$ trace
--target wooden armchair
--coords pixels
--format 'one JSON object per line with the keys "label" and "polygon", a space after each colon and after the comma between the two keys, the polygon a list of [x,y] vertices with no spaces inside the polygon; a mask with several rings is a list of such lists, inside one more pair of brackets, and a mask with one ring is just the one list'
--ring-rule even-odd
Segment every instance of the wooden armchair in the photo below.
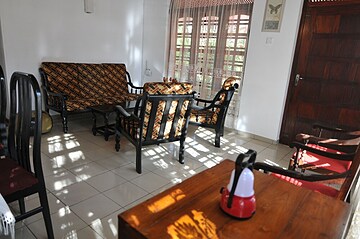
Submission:
{"label": "wooden armchair", "polygon": [[[254,169],[263,171],[297,186],[304,187],[341,200],[345,201],[350,202],[352,196],[357,196],[350,193],[356,188],[358,182],[359,174],[360,150],[358,150],[355,155],[349,168],[349,169],[342,173],[323,174],[315,173],[310,171],[302,172],[285,169],[277,166],[262,162],[256,162],[254,165]],[[329,181],[342,179],[339,184],[337,188],[330,186]]]}
{"label": "wooden armchair", "polygon": [[296,141],[309,145],[317,145],[328,148],[345,152],[351,153],[356,151],[358,146],[360,142],[360,130],[346,130],[341,128],[319,124],[313,124],[313,134],[307,134],[301,133],[296,136]]}
{"label": "wooden armchair", "polygon": [[[355,157],[359,147],[360,137],[353,133],[358,131],[347,132],[338,128],[333,128],[317,124],[313,126],[317,132],[317,136],[305,134],[298,134],[295,141],[290,144],[291,147],[296,149],[289,163],[288,169],[284,169],[279,167],[268,165],[264,163],[258,163],[256,167],[265,171],[275,173],[273,174],[296,185],[303,186],[330,196],[336,197],[340,197],[344,200],[348,195],[339,196],[340,191],[328,185],[332,184],[336,185],[340,188],[343,188],[343,184],[351,180],[355,180],[354,175],[357,175],[360,159]],[[322,131],[329,131],[335,133],[337,137],[341,137],[341,139],[335,138],[323,138]],[[350,188],[347,188],[345,193],[350,194]],[[350,133],[354,135],[340,135]],[[324,134],[328,136],[329,134]]]}
{"label": "wooden armchair", "polygon": [[[289,163],[289,169],[294,170],[301,169],[302,171],[307,170],[317,171],[342,172],[348,170],[359,146],[360,142],[360,131],[347,131],[340,129],[317,124],[313,126],[318,132],[317,136],[300,133],[296,137],[297,141],[292,143],[290,147],[296,147],[296,151]],[[322,137],[323,131],[329,131],[325,135],[330,136],[334,136],[336,137],[326,138]],[[333,135],[327,134],[329,132],[336,133]]]}
{"label": "wooden armchair", "polygon": [[223,84],[222,88],[215,96],[212,100],[196,99],[196,104],[191,111],[190,120],[191,124],[199,125],[204,127],[213,128],[215,131],[215,147],[220,147],[220,137],[223,136],[224,130],[224,125],[227,111],[231,100],[235,91],[239,86],[236,82],[239,80],[233,77],[229,77]]}
{"label": "wooden armchair", "polygon": [[116,118],[116,139],[115,148],[118,152],[120,148],[120,134],[128,139],[136,148],[136,171],[140,174],[142,170],[141,163],[141,150],[143,146],[176,141],[180,141],[179,158],[179,163],[184,163],[184,144],[188,126],[188,121],[190,113],[190,106],[192,105],[195,93],[192,92],[192,85],[188,83],[169,83],[157,82],[155,83],[146,83],[144,86],[144,93],[142,97],[138,99],[133,113],[128,112],[120,106],[116,106],[117,117]]}
{"label": "wooden armchair", "polygon": [[[0,159],[0,166],[1,170],[0,179],[0,192],[7,203],[15,201],[19,201],[20,214],[15,216],[16,222],[20,221],[36,214],[42,212],[47,232],[47,238],[54,238],[50,214],[41,161],[41,118],[42,100],[40,88],[37,81],[33,75],[16,72],[11,76],[10,87],[10,116],[8,134],[8,144],[9,154]],[[33,194],[39,194],[40,206],[30,210],[26,210],[24,198]]]}

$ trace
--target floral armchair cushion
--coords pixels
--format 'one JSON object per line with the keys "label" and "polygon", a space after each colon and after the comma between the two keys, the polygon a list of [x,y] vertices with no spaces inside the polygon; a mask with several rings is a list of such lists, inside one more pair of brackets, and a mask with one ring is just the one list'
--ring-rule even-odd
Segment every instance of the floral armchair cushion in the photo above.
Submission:
{"label": "floral armchair cushion", "polygon": [[[155,83],[146,83],[144,86],[144,92],[155,95],[157,94],[161,95],[172,94],[192,94],[192,85],[189,83],[167,83],[157,82]],[[156,139],[158,138],[164,110],[165,110],[165,101],[160,101],[157,106],[155,124],[152,131],[151,136],[152,139]],[[170,108],[165,128],[164,139],[168,139],[170,136],[169,134],[174,120],[175,112],[177,107],[178,101],[173,101]],[[176,122],[176,129],[175,138],[181,135],[182,130],[186,123],[185,119],[185,115],[186,111],[189,106],[189,102],[186,102],[182,107],[179,115],[178,122]],[[143,137],[145,138],[149,122],[150,115],[153,107],[152,102],[148,101],[146,105],[144,119],[143,133]]]}
{"label": "floral armchair cushion", "polygon": [[[221,110],[220,107],[213,107],[215,108],[204,110],[192,110],[191,112],[190,121],[196,122],[204,124],[216,124],[218,121],[219,114]],[[223,104],[224,104],[225,101],[227,97],[230,92],[229,91],[238,81],[238,79],[234,77],[228,77],[224,82],[221,89],[218,93],[214,98],[212,102],[212,104],[219,106]]]}

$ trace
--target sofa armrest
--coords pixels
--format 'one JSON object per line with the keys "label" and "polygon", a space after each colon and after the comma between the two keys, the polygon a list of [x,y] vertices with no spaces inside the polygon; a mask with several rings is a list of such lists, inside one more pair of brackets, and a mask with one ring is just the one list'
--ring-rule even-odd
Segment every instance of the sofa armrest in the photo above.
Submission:
{"label": "sofa armrest", "polygon": [[143,94],[143,87],[137,86],[136,86],[132,83],[131,78],[129,72],[126,71],[127,80],[127,84],[130,88],[130,93],[133,94]]}
{"label": "sofa armrest", "polygon": [[68,96],[67,98],[67,95],[60,93],[56,93],[49,90],[44,86],[42,86],[42,89],[45,94],[49,97],[49,96],[54,97],[60,98],[64,100],[67,100]]}
{"label": "sofa armrest", "polygon": [[44,97],[45,105],[46,109],[59,110],[59,111],[62,110],[66,109],[66,105],[67,95],[61,93],[57,93],[50,91],[44,86],[42,86],[42,89],[44,93]]}
{"label": "sofa armrest", "polygon": [[139,94],[139,95],[143,93],[143,87],[134,86],[131,82],[128,82],[128,86],[130,86],[130,93],[133,94]]}

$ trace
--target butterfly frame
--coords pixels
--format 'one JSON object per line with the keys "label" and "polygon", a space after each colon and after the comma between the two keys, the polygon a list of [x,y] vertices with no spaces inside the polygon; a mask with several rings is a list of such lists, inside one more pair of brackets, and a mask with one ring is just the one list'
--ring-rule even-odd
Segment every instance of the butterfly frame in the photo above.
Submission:
{"label": "butterfly frame", "polygon": [[279,32],[280,30],[282,18],[285,6],[285,0],[267,0],[266,3],[264,17],[262,29],[263,32]]}

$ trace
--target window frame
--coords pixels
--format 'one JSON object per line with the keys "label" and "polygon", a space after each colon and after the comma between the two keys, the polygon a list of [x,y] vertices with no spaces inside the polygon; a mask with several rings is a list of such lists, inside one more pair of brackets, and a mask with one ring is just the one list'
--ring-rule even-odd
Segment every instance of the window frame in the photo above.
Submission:
{"label": "window frame", "polygon": [[[176,28],[172,35],[172,39],[171,50],[174,54],[172,61],[174,68],[172,73],[174,78],[181,79],[186,78],[193,82],[196,91],[200,93],[209,92],[202,98],[212,98],[221,87],[224,80],[230,76],[243,77],[246,57],[246,50],[248,42],[250,25],[251,21],[252,4],[240,4],[232,7],[228,5],[218,6],[217,14],[208,14],[201,8],[196,8],[189,10],[195,12],[190,16],[184,14],[190,9],[181,9],[176,20]],[[198,20],[203,21],[199,16],[203,17],[218,17],[217,31],[214,38],[216,39],[213,56],[213,67],[208,69],[207,65],[204,70],[199,64],[203,58],[199,57],[201,53],[200,47],[201,35],[201,25]],[[228,26],[235,21],[230,19],[230,16],[237,16],[235,33],[229,33]],[[186,38],[190,39],[190,48],[185,49],[184,44],[178,46],[177,41],[180,37],[184,42]],[[181,21],[185,17],[192,18],[191,24],[183,21],[183,30],[180,34],[178,31]],[[242,39],[246,39],[244,47],[237,51],[237,42]],[[229,60],[225,57],[232,55],[231,69],[225,69]],[[239,32],[239,28],[245,23],[247,30],[245,34]],[[229,39],[234,39],[234,47],[230,47],[226,44]],[[186,33],[185,25],[191,25],[191,33]],[[184,54],[191,54],[187,58],[188,64],[184,65]],[[240,17],[244,15],[249,16],[245,20]],[[240,61],[236,61],[237,56],[241,57]],[[234,70],[235,67],[240,67],[239,71]],[[209,43],[205,47],[209,47]],[[188,70],[184,70],[186,66]],[[209,38],[206,38],[207,43]],[[225,38],[225,41],[220,40]],[[235,12],[238,14],[231,14]],[[186,74],[184,78],[183,74]],[[210,80],[205,79],[210,78]]]}

